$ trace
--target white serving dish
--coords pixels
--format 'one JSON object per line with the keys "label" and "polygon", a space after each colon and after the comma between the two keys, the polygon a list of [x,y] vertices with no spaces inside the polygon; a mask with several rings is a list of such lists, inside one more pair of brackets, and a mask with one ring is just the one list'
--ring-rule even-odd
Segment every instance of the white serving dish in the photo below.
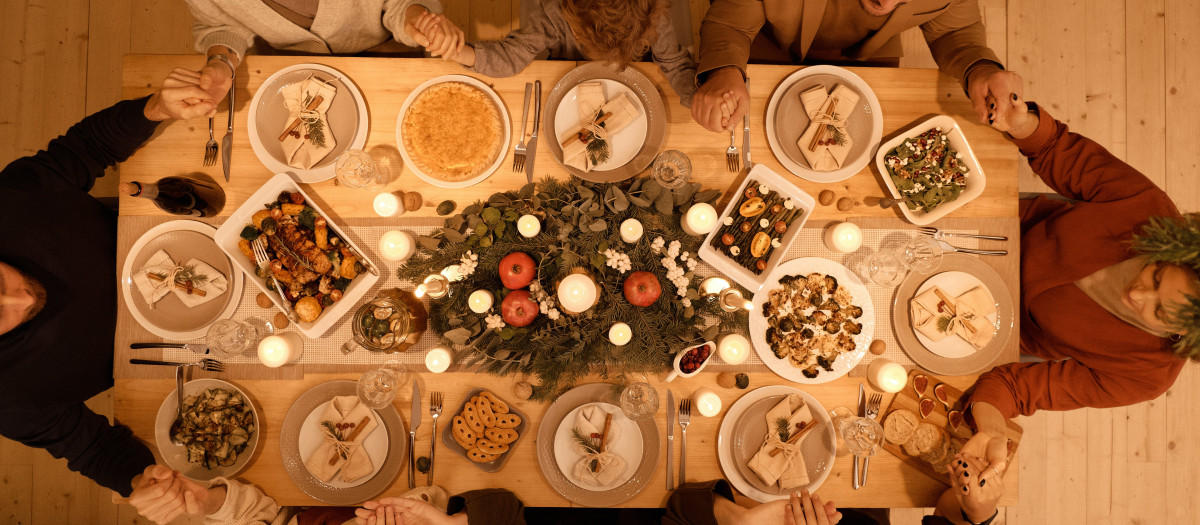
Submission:
{"label": "white serving dish", "polygon": [[[817,203],[814,198],[763,164],[755,164],[736,191],[732,194],[729,203],[722,212],[716,228],[706,236],[698,252],[699,257],[719,271],[748,289],[751,294],[755,293],[766,283],[771,272],[781,261],[811,214]],[[741,196],[751,180],[757,181],[784,195],[789,197],[805,210],[804,215],[795,221],[780,239],[780,246],[772,252],[766,269],[758,275],[734,261],[725,254],[711,246],[712,240],[719,231],[725,217],[736,213],[736,208]]]}
{"label": "white serving dish", "polygon": [[927,225],[940,219],[963,206],[983,193],[986,185],[986,177],[961,128],[951,116],[937,115],[906,130],[880,146],[876,154],[876,166],[883,181],[892,196],[898,198],[902,197],[891,179],[884,160],[886,154],[909,138],[915,137],[933,128],[938,127],[949,132],[948,137],[952,148],[962,154],[962,160],[969,169],[966,186],[955,201],[944,203],[929,213],[911,210],[904,204],[897,205],[907,220],[916,225]]}
{"label": "white serving dish", "polygon": [[[278,173],[268,181],[228,218],[217,231],[215,237],[216,243],[247,276],[281,311],[287,311],[281,301],[279,293],[267,289],[264,281],[254,273],[258,266],[241,253],[238,247],[241,232],[246,225],[250,224],[252,215],[268,203],[276,201],[281,191],[298,192],[304,196],[305,203],[327,220],[329,228],[366,260],[364,266],[380,267],[367,257],[367,253],[351,240],[336,224],[334,217],[321,208],[292,178],[288,173]],[[355,305],[374,285],[379,279],[378,275],[365,271],[354,279],[344,292],[343,298],[324,310],[314,322],[299,322],[293,323],[299,331],[309,338],[318,338],[349,312]]]}

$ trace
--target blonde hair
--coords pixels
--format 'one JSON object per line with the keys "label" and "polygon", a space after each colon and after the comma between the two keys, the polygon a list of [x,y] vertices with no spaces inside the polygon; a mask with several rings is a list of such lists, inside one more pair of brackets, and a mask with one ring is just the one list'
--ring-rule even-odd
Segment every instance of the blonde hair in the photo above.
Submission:
{"label": "blonde hair", "polygon": [[619,70],[623,70],[647,52],[657,38],[656,22],[665,15],[669,4],[668,0],[560,0],[564,16],[571,27],[580,49],[589,59],[609,63]]}

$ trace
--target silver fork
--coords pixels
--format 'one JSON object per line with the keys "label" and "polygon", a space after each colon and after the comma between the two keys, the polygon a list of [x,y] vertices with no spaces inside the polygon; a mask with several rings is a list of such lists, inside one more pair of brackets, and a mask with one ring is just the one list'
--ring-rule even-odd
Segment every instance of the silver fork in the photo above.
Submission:
{"label": "silver fork", "polygon": [[145,359],[130,359],[128,363],[133,364],[158,365],[169,366],[199,366],[203,371],[218,372],[222,372],[226,369],[224,363],[210,358],[205,358],[193,363],[182,363]]}
{"label": "silver fork", "polygon": [[265,243],[264,238],[260,235],[252,244],[252,248],[255,255],[256,262],[259,268],[267,271],[276,291],[280,297],[284,312],[288,319],[294,323],[299,321],[299,317],[292,309],[291,304],[283,293],[282,289],[278,281],[270,270],[270,259],[267,255],[265,248]]}
{"label": "silver fork", "polygon": [[[876,421],[882,399],[882,394],[872,394],[868,401],[866,409],[866,417]],[[860,487],[865,485],[866,483],[870,457],[868,457],[863,459],[860,482]]]}
{"label": "silver fork", "polygon": [[430,413],[432,420],[432,437],[430,447],[429,462],[429,471],[427,479],[427,485],[432,486],[434,470],[434,464],[437,436],[437,421],[442,412],[443,406],[443,394],[440,392],[432,392],[430,402]]}
{"label": "silver fork", "polygon": [[736,144],[735,130],[731,129],[730,132],[730,145],[726,151],[727,169],[731,172],[740,172],[740,159],[739,150],[735,144]]}
{"label": "silver fork", "polygon": [[513,171],[519,173],[523,171],[525,163],[526,157],[525,135],[529,105],[533,83],[527,83],[525,87],[525,92],[522,116],[521,138],[514,151],[513,167]]}
{"label": "silver fork", "polygon": [[210,137],[205,146],[205,152],[203,162],[203,166],[211,166],[215,164],[218,153],[218,144],[214,136],[214,119],[209,117],[209,135]]}
{"label": "silver fork", "polygon": [[686,483],[686,464],[687,428],[690,423],[690,415],[692,402],[690,397],[681,401],[679,409],[679,425],[681,428],[681,438],[679,477],[679,484]]}
{"label": "silver fork", "polygon": [[947,237],[961,237],[992,240],[1005,241],[1009,239],[1005,236],[997,236],[983,235],[964,233],[958,233],[942,232],[938,227],[925,226],[921,226],[917,228],[920,233],[931,236],[937,240],[943,240]]}

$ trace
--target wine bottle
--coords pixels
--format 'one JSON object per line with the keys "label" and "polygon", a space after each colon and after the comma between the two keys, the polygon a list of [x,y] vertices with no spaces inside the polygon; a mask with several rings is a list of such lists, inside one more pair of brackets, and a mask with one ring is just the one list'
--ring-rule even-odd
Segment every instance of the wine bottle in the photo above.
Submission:
{"label": "wine bottle", "polygon": [[162,210],[175,215],[202,217],[214,216],[221,211],[225,202],[225,195],[221,187],[214,182],[185,177],[169,176],[161,179],[154,183],[143,183],[135,181],[121,184],[119,188],[123,194],[150,199]]}

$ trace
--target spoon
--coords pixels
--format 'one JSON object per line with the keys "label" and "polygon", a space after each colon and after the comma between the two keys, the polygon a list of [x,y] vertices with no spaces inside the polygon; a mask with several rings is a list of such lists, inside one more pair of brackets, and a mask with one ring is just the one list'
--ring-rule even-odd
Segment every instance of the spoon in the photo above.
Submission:
{"label": "spoon", "polygon": [[909,201],[913,197],[907,197],[898,199],[889,197],[882,197],[879,202],[879,206],[885,209],[890,208],[898,204],[904,203]]}

